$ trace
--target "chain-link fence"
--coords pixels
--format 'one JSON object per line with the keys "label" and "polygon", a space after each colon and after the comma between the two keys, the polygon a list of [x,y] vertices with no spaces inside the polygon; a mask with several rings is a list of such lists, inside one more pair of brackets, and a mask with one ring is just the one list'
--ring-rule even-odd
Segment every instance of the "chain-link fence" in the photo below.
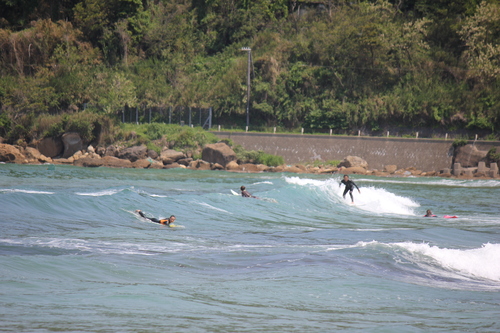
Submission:
{"label": "chain-link fence", "polygon": [[121,121],[125,123],[160,123],[185,125],[195,127],[201,127],[205,129],[211,129],[212,125],[212,108],[198,108],[177,106],[179,107],[123,107],[121,114]]}

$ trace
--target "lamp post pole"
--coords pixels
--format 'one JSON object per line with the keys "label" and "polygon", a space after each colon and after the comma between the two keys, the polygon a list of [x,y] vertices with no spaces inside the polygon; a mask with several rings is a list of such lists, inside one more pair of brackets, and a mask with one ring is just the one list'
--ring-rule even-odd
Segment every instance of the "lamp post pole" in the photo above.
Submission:
{"label": "lamp post pole", "polygon": [[240,48],[242,49],[240,50],[245,51],[248,53],[247,68],[247,97],[246,118],[246,124],[248,130],[249,125],[249,121],[250,101],[250,88],[251,80],[250,76],[251,70],[251,48],[247,47]]}

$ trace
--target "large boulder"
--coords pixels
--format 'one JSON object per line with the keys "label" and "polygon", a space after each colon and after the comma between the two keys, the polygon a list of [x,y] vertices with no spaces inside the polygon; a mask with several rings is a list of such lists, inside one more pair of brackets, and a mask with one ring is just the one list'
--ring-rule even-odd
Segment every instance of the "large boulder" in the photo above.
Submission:
{"label": "large boulder", "polygon": [[110,156],[106,156],[101,159],[103,166],[109,167],[122,168],[131,168],[133,163],[129,160],[124,159],[120,159],[116,157]]}
{"label": "large boulder", "polygon": [[30,160],[35,163],[37,162],[42,163],[51,163],[52,159],[47,157],[39,152],[36,148],[30,147],[26,147],[24,150],[24,154],[28,160]]}
{"label": "large boulder", "polygon": [[191,169],[205,170],[209,170],[211,169],[211,165],[209,162],[202,160],[195,160],[191,162],[190,163],[188,168]]}
{"label": "large boulder", "polygon": [[394,174],[396,171],[397,170],[397,166],[395,165],[387,165],[385,166],[384,167],[384,172],[391,174]]}
{"label": "large boulder", "polygon": [[132,167],[135,168],[148,168],[152,165],[153,161],[154,160],[148,159],[139,159],[132,163]]}
{"label": "large boulder", "polygon": [[296,166],[286,166],[284,170],[283,170],[284,172],[295,173],[303,173],[304,171],[300,168]]}
{"label": "large boulder", "polygon": [[149,149],[151,150],[148,150],[147,154],[149,158],[154,159],[155,159],[159,156],[157,152],[153,150]]}
{"label": "large boulder", "polygon": [[479,162],[483,161],[486,162],[487,160],[486,155],[487,157],[487,151],[481,151],[477,149],[474,145],[467,144],[467,145],[459,147],[455,149],[455,155],[453,163],[460,163],[462,167],[466,168],[470,167],[474,167],[478,166]]}
{"label": "large boulder", "polygon": [[230,161],[225,167],[227,171],[241,171],[242,169],[240,165],[235,161]]}
{"label": "large boulder", "polygon": [[15,147],[11,145],[5,144],[0,144],[0,162],[20,163],[24,163],[25,157],[20,151],[20,150]]}
{"label": "large boulder", "polygon": [[180,159],[176,162],[187,167],[192,160],[193,162],[193,158],[184,158]]}
{"label": "large boulder", "polygon": [[339,173],[350,175],[348,174],[366,174],[367,170],[362,167],[350,167],[346,168],[341,168],[339,169]]}
{"label": "large boulder", "polygon": [[85,167],[99,167],[103,165],[103,161],[104,160],[95,158],[87,157],[83,157],[76,160],[75,160],[73,164],[76,166]]}
{"label": "large boulder", "polygon": [[62,140],[64,147],[63,158],[68,158],[72,156],[78,151],[79,151],[83,149],[83,142],[79,134],[70,132],[71,133],[66,133],[62,135]]}
{"label": "large boulder", "polygon": [[185,166],[178,164],[180,163],[175,162],[174,163],[168,164],[163,167],[165,169],[169,169],[178,168],[185,167]]}
{"label": "large boulder", "polygon": [[208,144],[203,148],[202,153],[202,159],[210,163],[217,163],[225,167],[228,163],[237,159],[235,152],[225,143],[221,142],[213,144]]}
{"label": "large boulder", "polygon": [[355,156],[348,156],[340,163],[339,163],[338,167],[343,167],[347,168],[356,167],[360,167],[366,169],[368,169],[368,163],[363,159],[359,157]]}
{"label": "large boulder", "polygon": [[37,147],[38,151],[42,154],[47,157],[53,158],[59,156],[63,153],[64,146],[62,141],[61,139],[51,138],[44,138],[38,142]]}
{"label": "large boulder", "polygon": [[186,157],[184,153],[171,149],[165,148],[161,151],[160,158],[160,159],[165,165],[174,163]]}
{"label": "large boulder", "polygon": [[121,159],[126,159],[132,162],[134,162],[140,159],[144,159],[148,157],[147,155],[148,151],[147,147],[145,145],[141,145],[139,146],[135,146],[127,148],[124,149],[119,152],[118,153],[117,157]]}
{"label": "large boulder", "polygon": [[256,164],[246,163],[240,165],[241,169],[241,171],[252,173],[264,172],[269,168],[265,165],[261,164]]}
{"label": "large boulder", "polygon": [[109,145],[105,150],[104,154],[101,156],[111,156],[115,157],[117,156],[119,151],[119,147],[115,145]]}

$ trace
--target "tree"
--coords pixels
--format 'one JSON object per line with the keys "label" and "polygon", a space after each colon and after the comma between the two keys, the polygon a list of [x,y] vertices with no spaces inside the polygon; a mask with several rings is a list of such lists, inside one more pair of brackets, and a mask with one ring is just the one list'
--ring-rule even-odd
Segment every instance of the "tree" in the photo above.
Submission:
{"label": "tree", "polygon": [[495,80],[500,73],[500,4],[491,4],[483,1],[479,6],[475,14],[467,19],[459,32],[466,46],[463,57],[469,69],[469,76],[482,80]]}

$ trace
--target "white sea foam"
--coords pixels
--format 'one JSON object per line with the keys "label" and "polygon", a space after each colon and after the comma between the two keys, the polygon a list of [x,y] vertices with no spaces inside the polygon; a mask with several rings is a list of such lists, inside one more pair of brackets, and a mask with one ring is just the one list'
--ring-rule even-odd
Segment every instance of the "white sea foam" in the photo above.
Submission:
{"label": "white sea foam", "polygon": [[31,190],[13,189],[0,189],[0,192],[11,193],[17,193],[36,194],[50,194],[48,195],[54,194],[54,192],[42,191]]}
{"label": "white sea foam", "polygon": [[256,182],[251,185],[267,184],[272,185],[274,184],[270,181],[263,181],[259,182]]}
{"label": "white sea foam", "polygon": [[[441,248],[424,243],[403,242],[386,244],[373,241],[371,242],[360,242],[355,245],[363,247],[374,245],[381,245],[390,247],[405,259],[417,265],[426,269],[439,268],[442,275],[447,275],[451,272],[456,277],[471,279],[486,279],[500,282],[500,244],[493,244],[489,243],[485,244],[480,248],[470,249],[455,249]],[[402,248],[406,253],[399,253]],[[434,270],[433,273],[439,273]]]}
{"label": "white sea foam", "polygon": [[491,179],[492,180],[475,180],[453,179],[444,179],[440,178],[436,179],[428,178],[422,179],[424,178],[402,178],[400,179],[360,179],[357,181],[363,182],[378,183],[405,184],[424,185],[443,186],[456,187],[487,188],[491,188],[500,187],[500,181]]}
{"label": "white sea foam", "polygon": [[233,214],[223,209],[215,207],[209,204],[202,202],[195,202],[200,205],[208,208],[214,210],[230,214]]}
{"label": "white sea foam", "polygon": [[111,189],[109,190],[104,190],[96,192],[88,192],[86,193],[82,192],[78,192],[74,193],[77,195],[84,196],[108,196],[113,195],[122,191],[124,190],[120,189]]}
{"label": "white sea foam", "polygon": [[21,240],[4,239],[0,239],[0,243],[15,245],[22,245],[32,247],[36,246],[66,250],[76,250],[84,252],[107,254],[134,255],[145,255],[147,256],[165,253],[171,253],[186,250],[184,244],[178,243],[169,243],[165,245],[150,244],[120,243],[101,241],[90,241],[81,239],[53,238],[26,238]]}
{"label": "white sea foam", "polygon": [[481,248],[471,249],[452,249],[440,248],[436,246],[431,246],[427,244],[418,244],[408,242],[404,243],[395,243],[400,246],[411,252],[412,254],[417,256],[422,255],[435,261],[444,269],[451,270],[472,278],[483,278],[500,282],[500,244],[484,244]]}
{"label": "white sea foam", "polygon": [[[382,188],[368,187],[363,187],[359,182],[355,183],[360,187],[361,194],[355,189],[353,193],[355,200],[355,204],[352,208],[368,211],[373,213],[382,214],[415,215],[414,208],[421,206],[409,198],[396,195]],[[348,193],[345,199],[342,196],[344,190],[344,186],[339,186],[339,180],[333,178],[326,180],[303,179],[298,177],[286,177],[285,180],[289,183],[304,186],[316,187],[335,203],[349,204],[351,200]]]}

